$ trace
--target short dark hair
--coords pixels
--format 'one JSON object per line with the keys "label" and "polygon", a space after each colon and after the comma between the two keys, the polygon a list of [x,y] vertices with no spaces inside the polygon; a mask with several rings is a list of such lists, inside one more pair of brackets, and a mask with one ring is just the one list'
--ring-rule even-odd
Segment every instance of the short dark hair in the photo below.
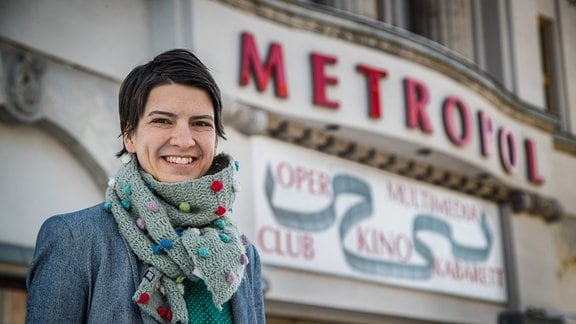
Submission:
{"label": "short dark hair", "polygon": [[[206,66],[190,51],[183,49],[173,49],[160,54],[148,63],[135,67],[127,76],[121,84],[119,92],[119,111],[121,136],[133,134],[144,111],[150,91],[156,86],[175,83],[192,86],[205,91],[209,96],[213,104],[216,135],[225,139],[224,129],[221,115],[222,109],[222,102],[220,90]],[[115,155],[119,157],[128,152],[123,143],[123,148]]]}

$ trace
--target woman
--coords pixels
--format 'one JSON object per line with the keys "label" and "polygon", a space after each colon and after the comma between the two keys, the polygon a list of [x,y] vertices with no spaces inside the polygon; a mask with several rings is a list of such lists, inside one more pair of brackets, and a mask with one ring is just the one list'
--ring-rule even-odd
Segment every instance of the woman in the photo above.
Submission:
{"label": "woman", "polygon": [[221,99],[219,89],[205,66],[191,53],[185,50],[171,50],[132,70],[121,86],[119,96],[120,125],[124,146],[118,154],[124,163],[109,184],[104,203],[73,213],[51,217],[43,225],[38,236],[36,250],[27,280],[28,292],[27,322],[34,323],[265,323],[260,271],[260,261],[256,250],[239,230],[230,216],[236,190],[237,161],[225,154],[217,154],[218,137],[225,138],[221,117]]}

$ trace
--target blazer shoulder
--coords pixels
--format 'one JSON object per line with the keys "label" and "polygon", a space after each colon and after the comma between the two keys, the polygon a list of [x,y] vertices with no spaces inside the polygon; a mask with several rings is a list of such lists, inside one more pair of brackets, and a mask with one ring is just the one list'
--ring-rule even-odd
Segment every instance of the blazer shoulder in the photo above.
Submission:
{"label": "blazer shoulder", "polygon": [[246,245],[246,254],[247,254],[249,258],[259,259],[259,253],[257,249],[253,243],[248,243],[250,244]]}
{"label": "blazer shoulder", "polygon": [[40,232],[68,231],[74,237],[89,237],[93,235],[102,235],[108,233],[117,233],[117,228],[113,215],[105,211],[103,203],[99,203],[99,204],[73,212],[52,216],[45,221],[41,228]]}

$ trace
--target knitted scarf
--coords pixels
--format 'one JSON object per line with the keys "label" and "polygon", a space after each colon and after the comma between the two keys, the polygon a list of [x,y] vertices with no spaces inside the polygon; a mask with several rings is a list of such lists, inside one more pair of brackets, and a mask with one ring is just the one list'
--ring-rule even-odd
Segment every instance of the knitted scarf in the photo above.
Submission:
{"label": "knitted scarf", "polygon": [[248,259],[245,253],[246,237],[239,233],[237,226],[229,217],[238,187],[235,177],[238,163],[225,153],[216,156],[208,174],[200,178],[177,183],[161,183],[139,167],[136,156],[128,155],[123,157],[123,164],[114,178],[110,182],[106,194],[105,210],[111,212],[117,223],[121,234],[138,257],[150,266],[132,298],[144,311],[159,321],[188,323],[188,315],[182,282],[186,279],[193,280],[202,279],[211,293],[214,304],[220,309],[222,304],[230,299],[240,285]]}

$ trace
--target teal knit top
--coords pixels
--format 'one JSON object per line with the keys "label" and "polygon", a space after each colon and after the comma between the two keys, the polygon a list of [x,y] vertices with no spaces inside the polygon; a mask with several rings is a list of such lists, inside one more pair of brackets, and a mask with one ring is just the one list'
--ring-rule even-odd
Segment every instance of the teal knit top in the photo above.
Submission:
{"label": "teal knit top", "polygon": [[229,300],[222,304],[222,310],[220,310],[213,304],[212,297],[203,280],[199,279],[195,281],[189,280],[185,280],[184,285],[185,288],[184,297],[188,311],[190,324],[233,324],[232,313]]}

